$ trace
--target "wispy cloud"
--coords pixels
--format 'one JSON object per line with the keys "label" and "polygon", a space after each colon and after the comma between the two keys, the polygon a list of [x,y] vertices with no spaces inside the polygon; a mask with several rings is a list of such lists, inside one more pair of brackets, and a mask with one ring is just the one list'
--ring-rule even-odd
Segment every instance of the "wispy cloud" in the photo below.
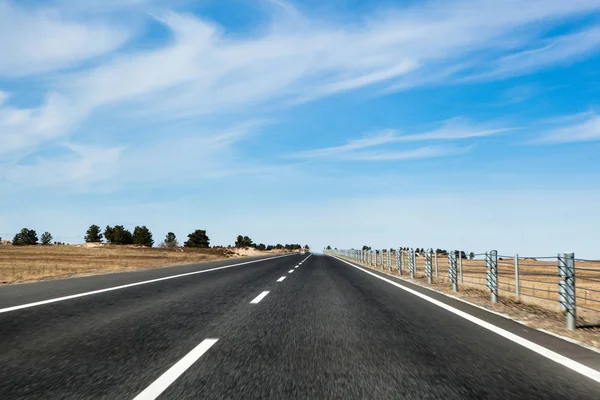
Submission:
{"label": "wispy cloud", "polygon": [[40,8],[34,11],[21,8],[8,1],[0,1],[0,67],[0,76],[21,76],[77,66],[82,61],[113,51],[118,48],[125,42],[129,35],[125,29],[98,21],[75,21],[65,18],[59,9]]}
{"label": "wispy cloud", "polygon": [[[304,15],[287,2],[272,2],[272,21],[249,35],[230,35],[218,24],[193,15],[169,12],[157,13],[160,22],[171,32],[170,40],[158,46],[118,53],[78,71],[54,76],[41,104],[24,108],[6,108],[1,111],[9,116],[12,124],[2,127],[0,137],[12,151],[28,149],[68,134],[99,108],[114,107],[121,115],[124,104],[129,112],[142,112],[155,118],[181,118],[197,115],[243,113],[250,108],[257,110],[330,95],[367,86],[400,85],[405,88],[451,80],[466,67],[471,71],[486,70],[490,57],[481,57],[482,53],[500,55],[499,72],[516,62],[529,66],[539,62],[523,51],[558,20],[598,10],[599,0],[531,0],[525,4],[518,0],[496,2],[487,0],[465,1],[455,0],[446,2],[429,2],[413,7],[396,7],[351,23],[329,20],[322,16]],[[2,53],[6,55],[0,62],[0,76],[53,70],[76,65],[81,61],[117,49],[128,35],[120,29],[85,19],[75,22],[61,18],[61,12],[47,13],[42,9],[24,11],[3,0],[0,10],[4,23],[0,31]],[[567,51],[574,40],[583,39],[590,44],[577,47],[576,54],[586,54],[594,49],[597,32],[592,30],[582,36],[566,39],[558,45],[548,45],[551,52],[540,65],[571,57],[576,53]],[[132,7],[139,4],[168,4],[164,2],[126,0],[111,2],[112,7]],[[422,79],[428,76],[438,76],[433,82]]]}
{"label": "wispy cloud", "polygon": [[512,54],[504,56],[494,62],[490,63],[491,67],[489,71],[474,74],[461,80],[466,81],[486,80],[502,78],[530,73],[549,67],[559,65],[571,64],[600,49],[600,27],[592,26],[578,32],[557,36],[543,40],[540,46],[531,48]]}
{"label": "wispy cloud", "polygon": [[[458,148],[450,146],[429,146],[412,149],[397,149],[394,144],[405,142],[434,141],[451,141],[485,137],[502,133],[511,130],[511,128],[492,128],[475,125],[463,118],[455,118],[443,122],[439,128],[431,131],[415,134],[403,135],[394,130],[388,130],[351,141],[343,145],[299,152],[288,156],[289,158],[304,159],[315,159],[319,158],[326,159],[354,161],[388,161],[408,159],[434,157],[467,152],[471,147]],[[365,152],[360,150],[388,145],[387,149],[374,152]]]}
{"label": "wispy cloud", "polygon": [[585,113],[572,116],[555,121],[559,126],[547,130],[536,139],[530,142],[530,144],[554,144],[580,142],[596,141],[600,141],[600,116],[594,113]]}

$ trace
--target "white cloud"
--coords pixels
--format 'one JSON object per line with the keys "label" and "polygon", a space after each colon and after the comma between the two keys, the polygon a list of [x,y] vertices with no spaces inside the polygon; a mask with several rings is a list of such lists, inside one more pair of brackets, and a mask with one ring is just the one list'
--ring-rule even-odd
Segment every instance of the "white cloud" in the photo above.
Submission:
{"label": "white cloud", "polygon": [[539,137],[531,142],[535,144],[553,144],[577,142],[597,141],[600,140],[600,116],[596,114],[585,113],[576,115],[560,120],[556,121],[560,126],[546,131]]}
{"label": "white cloud", "polygon": [[567,34],[547,39],[542,43],[541,47],[536,47],[502,57],[498,60],[491,63],[491,70],[483,73],[477,73],[465,79],[467,81],[502,78],[517,75],[521,75],[537,71],[541,69],[557,65],[571,64],[600,49],[600,27],[595,26],[575,33]]}
{"label": "white cloud", "polygon": [[[392,144],[404,142],[431,141],[449,141],[483,137],[495,135],[510,130],[506,128],[498,129],[474,125],[462,118],[455,118],[443,122],[439,128],[428,132],[406,135],[402,135],[393,129],[359,139],[350,141],[344,145],[298,152],[289,156],[290,158],[305,159],[321,159],[355,161],[387,161],[435,157],[468,152],[472,147],[457,148],[449,146],[429,146],[412,149],[403,148],[399,150]],[[375,147],[380,147],[384,145],[389,146],[383,150],[366,152],[359,150]]]}
{"label": "white cloud", "polygon": [[[197,116],[244,114],[261,115],[272,108],[368,86],[389,87],[396,85],[411,86],[455,79],[456,73],[488,67],[489,54],[507,57],[511,54],[519,54],[559,20],[599,10],[600,0],[532,0],[524,4],[518,0],[497,1],[487,0],[465,1],[456,0],[447,2],[433,1],[410,7],[397,7],[352,23],[328,20],[321,16],[303,14],[288,3],[274,2],[277,7],[270,24],[247,34],[229,35],[223,27],[194,15],[169,12],[158,13],[160,22],[172,32],[170,40],[154,46],[151,42],[136,50],[112,54],[74,72],[55,74],[50,76],[42,104],[19,108],[0,105],[0,152],[17,159],[49,141],[62,140],[97,110],[112,110],[114,117],[128,116],[171,119]],[[61,10],[51,13],[44,10],[19,9],[4,1],[0,12],[6,20],[0,31],[7,54],[15,54],[0,61],[0,70],[15,74],[71,67],[88,58],[114,50],[123,42],[123,32],[110,26],[90,22],[87,17],[75,22],[61,18]],[[107,10],[126,8],[134,11],[138,5],[158,4],[152,1],[124,1],[111,2]],[[425,138],[408,135],[396,141],[416,141]],[[572,53],[558,52],[550,58],[553,62]],[[448,132],[430,132],[430,139],[437,139],[436,135],[452,135]],[[480,136],[498,132],[482,130]],[[422,80],[428,76],[438,77],[432,81]]]}
{"label": "white cloud", "polygon": [[69,188],[74,191],[85,192],[105,187],[112,190],[124,187],[133,181],[138,185],[156,185],[163,188],[175,185],[184,184],[235,175],[262,174],[268,172],[269,167],[236,160],[234,146],[243,140],[247,139],[259,128],[265,125],[269,121],[256,120],[221,130],[198,130],[184,136],[174,137],[166,136],[157,141],[144,142],[133,146],[108,148],[67,143],[61,145],[59,149],[69,151],[66,155],[29,156],[31,160],[25,164],[0,164],[0,181],[4,180],[14,186]]}
{"label": "white cloud", "polygon": [[68,155],[47,159],[39,157],[31,164],[13,166],[9,168],[3,168],[0,177],[19,186],[30,187],[34,186],[43,187],[77,187],[78,189],[89,188],[91,184],[105,181],[116,173],[117,166],[122,154],[123,148],[102,148],[87,146],[68,144],[63,147],[71,151]]}
{"label": "white cloud", "polygon": [[60,10],[39,8],[35,10],[22,9],[8,1],[0,0],[0,65],[0,76],[20,76],[76,66],[80,62],[115,50],[124,43],[128,35],[123,29],[93,21],[71,21],[62,17]]}

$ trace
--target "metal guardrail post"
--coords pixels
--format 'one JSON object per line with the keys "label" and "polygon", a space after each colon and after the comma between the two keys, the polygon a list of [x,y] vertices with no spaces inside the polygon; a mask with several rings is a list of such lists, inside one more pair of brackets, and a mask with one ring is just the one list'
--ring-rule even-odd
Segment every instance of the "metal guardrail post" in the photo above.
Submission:
{"label": "metal guardrail post", "polygon": [[398,271],[398,272],[401,276],[401,269],[400,262],[401,252],[399,247],[396,251],[396,267]]}
{"label": "metal guardrail post", "polygon": [[408,256],[408,267],[410,275],[410,278],[413,279],[415,278],[415,253],[414,249],[410,249]]}
{"label": "metal guardrail post", "polygon": [[390,274],[392,272],[391,255],[391,249],[388,249],[387,252],[387,263]]}
{"label": "metal guardrail post", "polygon": [[435,277],[438,278],[439,276],[439,265],[437,249],[434,254],[435,262]]}
{"label": "metal guardrail post", "polygon": [[405,262],[405,254],[403,250],[400,253],[400,263],[399,272],[401,276],[403,273]]}
{"label": "metal guardrail post", "polygon": [[449,261],[448,270],[449,278],[451,282],[453,291],[456,292],[458,291],[458,284],[457,267],[456,252],[451,250],[448,254],[448,263]]}
{"label": "metal guardrail post", "polygon": [[374,268],[377,269],[378,265],[378,250],[375,250],[374,253]]}
{"label": "metal guardrail post", "polygon": [[519,299],[520,295],[520,284],[519,263],[519,259],[518,254],[515,254],[514,263],[515,283],[515,294]]}
{"label": "metal guardrail post", "polygon": [[493,250],[486,253],[486,285],[491,292],[491,302],[495,305],[498,301],[498,256],[497,251]]}
{"label": "metal guardrail post", "polygon": [[463,283],[463,262],[462,251],[460,251],[458,252],[459,262],[459,271],[460,283]]}
{"label": "metal guardrail post", "polygon": [[432,249],[429,249],[425,254],[426,259],[425,260],[425,270],[429,284],[432,284],[432,263],[433,253]]}
{"label": "metal guardrail post", "polygon": [[566,311],[567,327],[570,330],[576,330],[576,306],[575,263],[574,253],[562,253],[558,255],[558,275],[564,279],[559,282],[559,299],[561,306]]}
{"label": "metal guardrail post", "polygon": [[381,268],[383,272],[385,270],[384,255],[384,250],[381,250],[380,254]]}

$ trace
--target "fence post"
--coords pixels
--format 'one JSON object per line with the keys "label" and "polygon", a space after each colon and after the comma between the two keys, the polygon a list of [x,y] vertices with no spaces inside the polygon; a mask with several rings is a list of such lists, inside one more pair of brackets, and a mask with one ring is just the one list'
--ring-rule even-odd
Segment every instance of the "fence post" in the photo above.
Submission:
{"label": "fence post", "polygon": [[392,272],[391,255],[391,249],[388,249],[387,252],[387,260],[388,268],[390,273]]}
{"label": "fence post", "polygon": [[[462,251],[459,251],[458,255],[459,259],[459,271],[460,283],[463,283],[463,262]],[[466,253],[465,254],[466,256]]]}
{"label": "fence post", "polygon": [[488,288],[491,292],[491,302],[495,305],[498,301],[498,264],[497,266],[498,258],[496,249],[486,253],[486,270],[487,276],[486,283]]}
{"label": "fence post", "polygon": [[459,291],[458,290],[458,285],[457,268],[456,251],[450,251],[448,254],[449,268],[449,272],[448,270],[450,280],[452,284],[452,290],[455,292]]}
{"label": "fence post", "polygon": [[401,255],[400,249],[399,247],[396,251],[396,266],[399,274],[401,275],[400,259]]}
{"label": "fence post", "polygon": [[408,256],[408,267],[411,279],[414,279],[415,271],[415,254],[414,249],[410,249]]}
{"label": "fence post", "polygon": [[436,280],[439,276],[439,269],[438,256],[437,249],[434,254],[435,260],[435,272]]}
{"label": "fence post", "polygon": [[576,305],[575,264],[574,253],[561,253],[558,257],[558,275],[564,279],[559,282],[559,298],[561,306],[565,309],[567,320],[567,328],[570,330],[576,330]]}
{"label": "fence post", "polygon": [[403,273],[403,272],[405,261],[404,257],[405,257],[404,251],[401,251],[400,254],[400,265],[399,272],[401,276]]}
{"label": "fence post", "polygon": [[515,282],[515,293],[518,299],[519,297],[520,299],[520,286],[519,265],[519,259],[518,254],[515,254],[514,262]]}
{"label": "fence post", "polygon": [[425,269],[428,280],[428,284],[432,284],[432,259],[433,255],[432,253],[432,249],[429,249],[426,253],[425,258],[426,256],[425,263]]}

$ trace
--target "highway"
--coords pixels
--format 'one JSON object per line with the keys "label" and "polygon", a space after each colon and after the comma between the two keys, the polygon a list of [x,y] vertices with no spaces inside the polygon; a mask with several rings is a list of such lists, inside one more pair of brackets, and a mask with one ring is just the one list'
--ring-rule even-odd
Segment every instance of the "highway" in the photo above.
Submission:
{"label": "highway", "polygon": [[[600,399],[600,383],[423,298],[377,277],[382,274],[367,272],[330,256],[298,254],[263,260],[231,260],[202,264],[0,287],[0,399],[400,399]],[[464,303],[395,279],[397,284],[423,294],[595,370],[600,370],[600,354],[529,328]]]}

